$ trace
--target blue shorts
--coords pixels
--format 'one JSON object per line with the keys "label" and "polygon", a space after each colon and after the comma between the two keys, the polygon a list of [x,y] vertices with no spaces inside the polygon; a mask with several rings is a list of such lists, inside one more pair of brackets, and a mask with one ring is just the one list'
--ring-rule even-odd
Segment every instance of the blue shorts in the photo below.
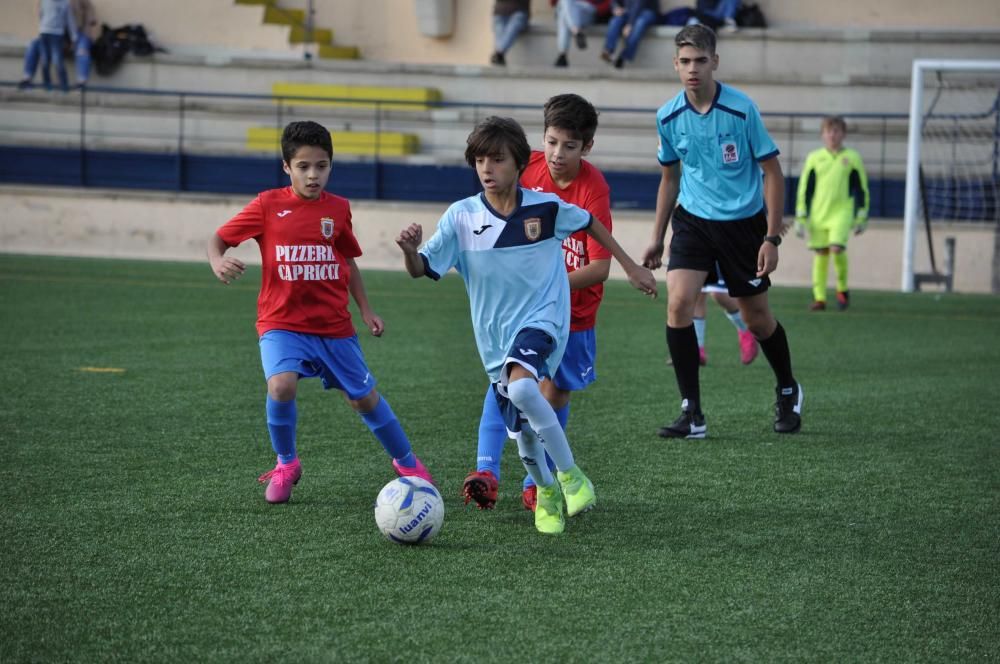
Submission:
{"label": "blue shorts", "polygon": [[538,381],[548,377],[546,360],[556,348],[556,342],[549,334],[534,328],[525,328],[518,333],[513,343],[501,375],[501,380],[492,386],[508,432],[519,432],[526,419],[508,397],[506,388],[509,381],[509,364],[517,364],[532,372]]}
{"label": "blue shorts", "polygon": [[570,333],[565,352],[555,375],[552,380],[557,388],[567,391],[576,391],[584,389],[596,380],[596,335],[595,328]]}
{"label": "blue shorts", "polygon": [[325,389],[337,388],[343,391],[350,399],[357,400],[370,393],[377,382],[368,369],[356,335],[346,338],[328,338],[308,334],[278,330],[269,330],[259,340],[262,364],[266,380],[277,373],[296,372],[303,378],[320,377]]}

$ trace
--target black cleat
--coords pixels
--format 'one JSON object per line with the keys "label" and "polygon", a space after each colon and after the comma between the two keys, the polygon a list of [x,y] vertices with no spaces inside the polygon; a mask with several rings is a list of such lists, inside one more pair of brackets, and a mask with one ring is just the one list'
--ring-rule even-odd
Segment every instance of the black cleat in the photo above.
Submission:
{"label": "black cleat", "polygon": [[793,387],[776,388],[776,397],[774,431],[778,433],[797,433],[801,427],[801,414],[804,397],[801,385],[797,384]]}
{"label": "black cleat", "polygon": [[685,398],[682,402],[682,411],[680,416],[671,424],[660,428],[657,433],[660,437],[671,438],[704,439],[706,435],[707,429],[705,418],[700,410],[692,412],[689,408],[688,402]]}

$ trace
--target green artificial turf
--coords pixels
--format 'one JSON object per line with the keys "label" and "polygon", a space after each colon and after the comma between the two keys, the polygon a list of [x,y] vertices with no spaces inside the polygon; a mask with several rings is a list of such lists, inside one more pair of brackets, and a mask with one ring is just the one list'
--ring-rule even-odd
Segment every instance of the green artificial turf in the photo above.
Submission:
{"label": "green artificial turf", "polygon": [[384,540],[375,528],[371,505],[380,487],[395,476],[382,449],[339,394],[306,380],[299,390],[299,448],[305,473],[289,505],[269,506],[255,477],[274,465],[264,419],[264,388],[253,325],[259,268],[229,288],[215,281],[207,265],[0,255],[0,331],[7,382],[0,406],[0,559],[0,661],[593,661],[940,661],[997,661],[1000,638],[1000,408],[1000,299],[986,296],[854,292],[850,311],[810,313],[805,289],[773,289],[772,306],[788,332],[796,375],[805,389],[804,428],[794,437],[773,434],[773,377],[764,359],[741,367],[734,329],[709,302],[708,365],[700,374],[709,437],[702,441],[664,441],[654,431],[677,415],[680,402],[664,344],[664,298],[652,303],[623,283],[610,283],[598,321],[598,382],[574,397],[568,433],[579,463],[596,484],[598,507],[569,521],[563,537],[542,537],[519,502],[521,468],[512,444],[505,454],[498,509],[483,513],[461,504],[461,480],[475,465],[476,426],[487,382],[474,347],[464,287],[454,275],[436,283],[387,272],[365,272],[370,300],[388,328],[381,340],[361,334],[369,367],[445,496],[447,513],[442,533],[428,546],[402,547]]}

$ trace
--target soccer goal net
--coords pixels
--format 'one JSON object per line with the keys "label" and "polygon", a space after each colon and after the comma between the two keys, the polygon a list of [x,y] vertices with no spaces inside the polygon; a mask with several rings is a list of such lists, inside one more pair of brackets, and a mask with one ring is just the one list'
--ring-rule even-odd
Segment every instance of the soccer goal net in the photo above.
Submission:
{"label": "soccer goal net", "polygon": [[[906,293],[918,289],[921,281],[951,283],[951,276],[934,251],[934,228],[942,222],[977,222],[987,224],[1000,224],[1000,61],[915,60],[912,69],[904,217],[904,239],[902,288]],[[927,260],[916,266],[914,256],[921,225],[926,232]]]}

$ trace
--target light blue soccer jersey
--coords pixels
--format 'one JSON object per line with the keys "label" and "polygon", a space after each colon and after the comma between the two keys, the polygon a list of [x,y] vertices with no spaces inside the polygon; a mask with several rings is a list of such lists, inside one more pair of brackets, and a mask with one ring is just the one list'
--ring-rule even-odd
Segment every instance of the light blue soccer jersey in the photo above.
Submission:
{"label": "light blue soccer jersey", "polygon": [[481,194],[453,203],[440,219],[436,232],[419,251],[424,261],[426,274],[436,280],[454,266],[463,279],[470,299],[471,316],[478,350],[491,381],[497,382],[518,331],[529,327],[541,330],[553,337],[557,347],[545,364],[553,376],[564,352],[570,328],[570,303],[568,279],[564,264],[562,241],[574,232],[588,227],[591,219],[589,212],[563,201],[553,194],[532,191],[520,188],[518,208],[507,218],[496,212]]}
{"label": "light blue soccer jersey", "polygon": [[710,110],[700,115],[689,103],[683,90],[656,112],[659,141],[658,157],[660,164],[666,166],[680,161],[682,165],[681,183],[678,201],[688,212],[706,219],[723,221],[747,218],[760,211],[764,204],[761,172],[758,162],[776,156],[779,152],[764,126],[758,110],[747,95],[729,86],[717,82],[717,93]]}

